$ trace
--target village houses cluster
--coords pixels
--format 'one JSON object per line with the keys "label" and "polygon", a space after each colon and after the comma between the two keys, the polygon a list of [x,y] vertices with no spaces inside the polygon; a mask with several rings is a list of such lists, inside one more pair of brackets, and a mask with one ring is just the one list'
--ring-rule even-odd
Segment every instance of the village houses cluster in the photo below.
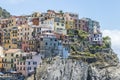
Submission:
{"label": "village houses cluster", "polygon": [[24,75],[27,76],[37,68],[37,66],[41,64],[42,63],[42,59],[45,58],[54,56],[58,55],[63,57],[67,57],[68,54],[69,56],[70,51],[69,42],[69,38],[68,34],[69,30],[82,30],[88,33],[89,33],[89,40],[91,44],[97,44],[101,45],[102,43],[102,34],[100,31],[100,26],[98,21],[92,20],[89,18],[85,18],[79,19],[79,15],[78,14],[60,11],[47,10],[47,12],[41,12],[43,13],[38,12],[34,12],[34,13],[30,15],[18,16],[11,16],[10,18],[4,19],[0,19],[0,45],[3,47],[0,47],[0,70],[9,71],[15,71]]}

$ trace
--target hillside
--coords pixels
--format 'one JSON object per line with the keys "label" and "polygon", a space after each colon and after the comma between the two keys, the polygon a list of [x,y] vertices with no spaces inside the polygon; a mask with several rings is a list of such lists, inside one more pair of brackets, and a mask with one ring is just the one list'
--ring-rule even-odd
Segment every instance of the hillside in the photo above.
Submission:
{"label": "hillside", "polygon": [[7,10],[0,7],[0,17],[3,18],[7,18],[11,16],[11,15]]}
{"label": "hillside", "polygon": [[[59,57],[55,57],[51,59],[53,60],[45,59],[42,64],[41,66],[40,64],[36,71],[36,75],[35,75],[37,80],[119,80],[120,78],[120,67],[119,60],[117,56],[111,48],[111,44],[110,39],[109,37],[103,37],[103,45],[99,46],[100,45],[90,45],[88,41],[87,40],[87,35],[89,34],[79,31],[78,30],[77,37],[78,35],[77,39],[75,38],[71,38],[71,52],[68,58],[64,59]],[[34,78],[33,74],[28,80],[33,80]],[[68,35],[74,37],[75,34],[70,34]]]}

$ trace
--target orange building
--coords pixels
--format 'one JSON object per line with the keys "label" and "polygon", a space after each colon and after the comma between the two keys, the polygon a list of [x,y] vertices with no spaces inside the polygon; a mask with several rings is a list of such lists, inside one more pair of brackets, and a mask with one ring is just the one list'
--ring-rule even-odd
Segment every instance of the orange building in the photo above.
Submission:
{"label": "orange building", "polygon": [[3,62],[2,61],[3,57],[0,57],[0,71],[4,70],[3,69]]}

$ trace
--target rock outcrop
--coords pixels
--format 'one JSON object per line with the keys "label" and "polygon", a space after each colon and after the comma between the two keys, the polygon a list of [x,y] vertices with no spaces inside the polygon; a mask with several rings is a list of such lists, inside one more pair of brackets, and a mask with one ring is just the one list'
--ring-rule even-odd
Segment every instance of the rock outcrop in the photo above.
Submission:
{"label": "rock outcrop", "polygon": [[118,66],[113,66],[104,68],[102,69],[98,69],[95,67],[90,66],[88,69],[88,76],[86,80],[120,80],[120,65],[116,65]]}
{"label": "rock outcrop", "polygon": [[86,63],[80,60],[70,59],[62,59],[58,58],[52,61],[50,62],[52,63],[47,64],[49,63],[45,63],[39,66],[36,73],[36,79],[39,80],[120,80],[120,66],[119,64],[115,66],[116,65],[112,66],[106,66],[102,68],[100,68],[91,64]]}

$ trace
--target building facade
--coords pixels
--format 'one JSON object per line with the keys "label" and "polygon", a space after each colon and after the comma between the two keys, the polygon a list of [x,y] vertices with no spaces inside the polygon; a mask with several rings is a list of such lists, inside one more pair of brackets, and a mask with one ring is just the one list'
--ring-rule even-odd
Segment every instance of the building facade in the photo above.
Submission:
{"label": "building facade", "polygon": [[16,68],[18,73],[21,73],[25,76],[27,76],[34,72],[36,70],[37,66],[41,64],[42,62],[42,58],[44,57],[40,54],[36,54],[36,52],[30,52],[28,53],[23,53],[23,55],[18,58],[17,57],[16,64]]}
{"label": "building facade", "polygon": [[6,71],[16,70],[16,66],[14,62],[16,61],[16,56],[21,53],[23,52],[19,49],[10,49],[6,51],[5,50],[3,61],[3,67],[5,70]]}

